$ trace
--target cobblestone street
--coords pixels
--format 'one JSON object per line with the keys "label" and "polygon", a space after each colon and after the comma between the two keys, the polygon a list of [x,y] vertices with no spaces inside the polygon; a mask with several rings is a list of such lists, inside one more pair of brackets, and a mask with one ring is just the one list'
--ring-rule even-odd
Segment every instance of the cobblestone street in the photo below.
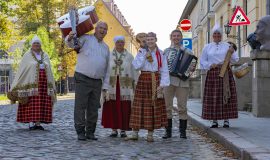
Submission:
{"label": "cobblestone street", "polygon": [[16,122],[16,105],[6,105],[0,106],[0,124],[1,128],[0,133],[0,159],[72,159],[150,159],[154,159],[205,160],[215,160],[232,159],[224,156],[223,151],[215,151],[214,143],[207,143],[204,137],[198,135],[196,131],[189,129],[193,127],[189,126],[188,134],[188,139],[180,139],[177,126],[179,121],[175,119],[173,123],[174,127],[173,134],[173,138],[169,140],[163,140],[161,137],[164,131],[163,129],[158,130],[154,133],[155,139],[155,143],[147,143],[145,139],[146,135],[146,131],[140,131],[140,138],[138,142],[129,141],[119,138],[112,138],[108,137],[110,133],[110,129],[103,129],[100,125],[100,115],[99,118],[96,134],[100,140],[96,141],[77,141],[77,137],[73,125],[73,109],[74,100],[59,100],[54,109],[54,123],[47,125],[43,125],[46,131],[28,131],[28,124],[20,124]]}

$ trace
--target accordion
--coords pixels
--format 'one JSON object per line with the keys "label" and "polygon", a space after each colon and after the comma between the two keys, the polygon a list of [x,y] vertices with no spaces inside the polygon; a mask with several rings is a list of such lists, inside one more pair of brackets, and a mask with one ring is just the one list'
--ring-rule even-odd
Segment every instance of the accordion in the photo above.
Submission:
{"label": "accordion", "polygon": [[196,67],[198,59],[197,57],[184,51],[187,49],[183,50],[179,50],[172,48],[169,49],[168,60],[168,67],[170,74],[170,75],[178,77],[182,80],[187,80],[191,75]]}

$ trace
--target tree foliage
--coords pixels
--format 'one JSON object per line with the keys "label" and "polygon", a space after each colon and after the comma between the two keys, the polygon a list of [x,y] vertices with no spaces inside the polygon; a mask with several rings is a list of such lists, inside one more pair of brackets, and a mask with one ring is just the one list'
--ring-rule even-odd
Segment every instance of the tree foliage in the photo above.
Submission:
{"label": "tree foliage", "polygon": [[14,16],[14,9],[9,5],[16,5],[15,0],[6,0],[4,1],[0,1],[0,49],[5,50],[7,51],[12,44],[15,40],[16,39],[12,38],[12,34],[15,35],[16,35],[16,31],[13,24],[12,25],[12,20],[10,17],[10,16]]}
{"label": "tree foliage", "polygon": [[17,49],[12,53],[11,57],[12,56],[13,61],[12,65],[13,71],[17,72],[16,71],[18,70],[19,64],[21,60],[23,54],[22,50],[18,49]]}
{"label": "tree foliage", "polygon": [[18,19],[17,23],[19,24],[19,27],[21,31],[21,34],[26,35],[32,32],[36,32],[39,27],[44,26],[50,34],[51,25],[53,25],[55,21],[55,17],[54,12],[55,14],[55,8],[54,6],[55,0],[18,0],[18,7],[16,10],[16,16]]}

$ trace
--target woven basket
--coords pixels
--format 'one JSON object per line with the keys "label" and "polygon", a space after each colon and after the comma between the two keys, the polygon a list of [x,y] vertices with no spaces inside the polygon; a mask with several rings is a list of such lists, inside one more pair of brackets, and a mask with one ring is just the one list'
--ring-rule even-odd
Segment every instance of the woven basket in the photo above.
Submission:
{"label": "woven basket", "polygon": [[241,70],[237,71],[234,72],[235,77],[237,77],[239,79],[246,75],[250,70],[248,67]]}

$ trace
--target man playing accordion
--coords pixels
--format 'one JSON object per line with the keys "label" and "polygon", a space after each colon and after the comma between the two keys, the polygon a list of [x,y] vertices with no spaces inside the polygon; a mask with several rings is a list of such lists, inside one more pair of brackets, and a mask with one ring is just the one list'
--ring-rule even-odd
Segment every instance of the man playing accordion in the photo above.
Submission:
{"label": "man playing accordion", "polygon": [[[168,125],[166,128],[165,136],[164,134],[163,139],[171,138],[172,134],[172,117],[173,103],[173,99],[176,95],[177,100],[177,104],[179,116],[179,124],[180,138],[186,138],[187,118],[187,104],[189,89],[189,80],[183,81],[185,80],[182,80],[178,77],[171,74],[170,78],[170,86],[164,88],[165,101],[166,105]],[[164,53],[167,57],[168,62],[168,66],[170,73],[171,73],[172,69],[172,65],[173,61],[177,58],[180,50],[182,50],[184,54],[185,53],[189,54],[193,54],[192,51],[182,46],[180,43],[182,39],[182,32],[179,30],[173,30],[170,35],[171,42],[171,46],[169,48],[165,49]],[[193,66],[192,71],[194,71],[195,67],[194,68]]]}

